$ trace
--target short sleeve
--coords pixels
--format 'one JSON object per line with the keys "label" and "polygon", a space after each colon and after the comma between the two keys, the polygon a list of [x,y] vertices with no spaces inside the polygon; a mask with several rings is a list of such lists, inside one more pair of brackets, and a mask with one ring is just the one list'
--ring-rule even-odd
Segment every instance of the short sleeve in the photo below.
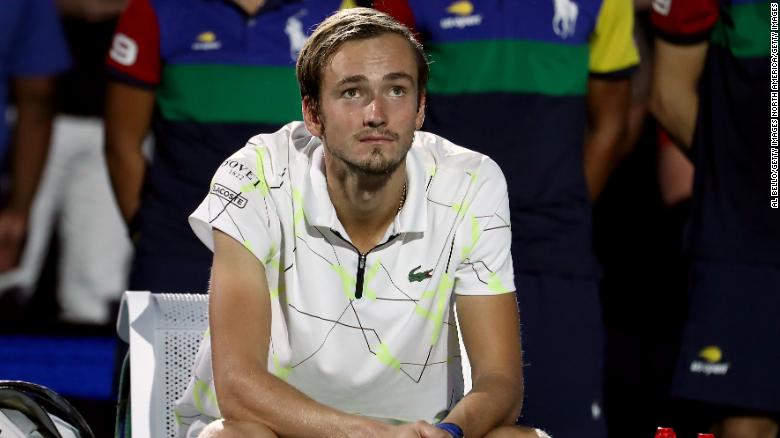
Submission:
{"label": "short sleeve", "polygon": [[158,20],[150,0],[130,0],[118,23],[107,58],[107,64],[112,77],[140,86],[151,87],[159,83],[161,67],[160,42],[160,36]]}
{"label": "short sleeve", "polygon": [[639,62],[638,51],[634,42],[633,32],[634,22],[633,0],[603,0],[597,21],[595,30],[590,39],[590,54],[589,67],[591,74],[600,75],[628,75]]}
{"label": "short sleeve", "polygon": [[12,76],[49,76],[65,70],[70,66],[70,60],[65,39],[53,0],[24,0],[25,9],[23,19],[24,23],[16,33],[15,37],[13,54],[11,58],[10,72]]}
{"label": "short sleeve", "polygon": [[279,253],[281,238],[278,215],[269,193],[265,165],[268,161],[267,149],[261,146],[251,145],[242,149],[222,163],[212,179],[207,196],[189,218],[190,225],[198,238],[213,252],[213,230],[217,229],[229,235],[253,253],[257,259],[266,264],[276,257]]}
{"label": "short sleeve", "polygon": [[653,0],[652,6],[651,21],[658,35],[662,38],[671,42],[682,43],[693,43],[706,40],[717,22],[719,15],[719,0]]}
{"label": "short sleeve", "polygon": [[464,215],[463,220],[457,231],[455,247],[460,249],[460,263],[455,274],[455,293],[459,295],[486,295],[507,293],[515,291],[511,249],[511,233],[507,187],[504,176],[496,163],[488,158],[476,174],[472,175],[476,188],[466,205],[460,206],[460,212]]}

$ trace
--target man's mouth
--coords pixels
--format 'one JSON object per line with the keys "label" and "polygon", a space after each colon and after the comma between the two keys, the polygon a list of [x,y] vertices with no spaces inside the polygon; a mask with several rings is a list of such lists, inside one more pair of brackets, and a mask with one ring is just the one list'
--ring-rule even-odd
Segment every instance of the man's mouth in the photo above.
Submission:
{"label": "man's mouth", "polygon": [[396,140],[395,136],[388,133],[387,134],[383,133],[372,133],[368,134],[361,134],[357,136],[357,141],[365,143],[370,143],[391,142]]}

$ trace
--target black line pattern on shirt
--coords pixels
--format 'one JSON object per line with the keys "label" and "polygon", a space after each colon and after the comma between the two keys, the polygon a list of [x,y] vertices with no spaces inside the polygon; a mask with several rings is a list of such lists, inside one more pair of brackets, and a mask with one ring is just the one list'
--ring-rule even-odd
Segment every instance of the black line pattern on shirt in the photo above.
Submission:
{"label": "black line pattern on shirt", "polygon": [[387,269],[384,264],[380,262],[380,267],[382,267],[390,282],[395,288],[397,290],[407,298],[405,299],[401,299],[381,298],[377,297],[376,300],[395,301],[408,301],[417,303],[420,299],[415,299],[410,296],[399,287],[394,281],[392,277]]}
{"label": "black line pattern on shirt", "polygon": [[[375,355],[377,354],[371,349],[370,344],[365,334],[362,323],[358,314],[353,304],[354,300],[350,300],[349,302],[349,306],[352,310],[361,329],[363,336],[365,340],[368,351]],[[377,337],[379,340],[379,337],[377,333]],[[379,342],[381,343],[381,339]],[[376,334],[375,330],[374,333]]]}
{"label": "black line pattern on shirt", "polygon": [[[233,224],[241,239],[242,243],[247,241],[242,232],[240,228],[232,216],[228,210],[227,212],[227,205],[232,205],[232,202],[228,202],[226,206],[224,203],[226,202],[222,198],[216,197],[223,205],[223,209],[221,213],[226,213],[228,217]],[[210,225],[215,219],[209,222]]]}
{"label": "black line pattern on shirt", "polygon": [[[452,242],[446,266],[445,267],[445,273],[450,273],[449,267],[456,234],[456,227],[458,223],[458,219],[460,215],[460,211],[457,211],[453,216],[453,221],[447,234],[448,238],[452,238]],[[473,183],[473,179],[471,177],[471,173],[465,172],[469,177],[469,182],[460,200],[461,209],[464,205]],[[449,205],[438,201],[432,200],[429,195],[425,198],[433,204],[443,206],[452,209],[453,205]],[[446,249],[446,245],[444,245],[438,257],[434,268],[438,267],[442,260],[443,254]],[[425,285],[428,289],[431,280]]]}
{"label": "black line pattern on shirt", "polygon": [[338,325],[342,325],[353,328],[356,328],[340,322],[341,319],[349,308],[349,306],[345,307],[339,316],[337,320],[332,320],[321,317],[302,311],[298,309],[292,304],[287,305],[292,308],[298,312],[302,314],[322,320],[335,323],[331,328],[330,328],[317,349],[309,355],[290,368],[295,368],[308,360],[319,352],[324,346],[328,338],[333,331]]}
{"label": "black line pattern on shirt", "polygon": [[338,265],[341,265],[341,263],[334,245],[325,235],[318,227],[313,227],[320,235],[330,246],[336,259]]}
{"label": "black line pattern on shirt", "polygon": [[506,225],[503,225],[494,227],[488,228],[486,228],[481,231],[485,232],[501,229],[510,228],[510,226]]}
{"label": "black line pattern on shirt", "polygon": [[296,237],[296,241],[300,239],[311,252],[316,255],[327,263],[329,266],[334,264],[333,262],[329,260],[325,257],[314,250],[304,238],[300,236],[294,236]]}
{"label": "black line pattern on shirt", "polygon": [[[353,300],[349,300],[348,304],[341,313],[337,320],[333,320],[302,311],[291,304],[287,305],[302,315],[333,323],[318,347],[304,359],[295,364],[292,368],[299,366],[317,354],[324,346],[330,335],[336,327],[341,326],[356,330],[360,330],[366,344],[368,352],[376,356],[376,352],[372,350],[366,331],[371,332],[378,342],[382,343],[380,336],[374,328],[364,326]],[[450,247],[447,257],[447,268],[445,272],[449,273],[456,237],[456,227],[467,217],[462,209],[466,206],[465,202],[474,185],[472,178],[463,192],[461,203],[461,211],[455,211],[452,216],[452,222],[445,243],[442,247],[434,269],[440,265],[448,245]],[[449,360],[429,362],[434,348],[433,344],[429,349],[424,363],[404,362],[398,362],[400,370],[415,383],[420,382],[428,366],[447,364]],[[418,303],[420,299],[413,299],[396,284],[384,264],[380,264],[391,283],[405,298],[375,298],[379,300]],[[301,236],[295,236],[292,252],[296,252],[298,238],[302,241],[310,251],[329,265],[335,265],[323,255],[314,250],[307,240]],[[295,213],[295,201],[292,195],[292,191],[282,189],[284,180],[277,186],[268,188],[281,189],[290,199],[292,210]],[[351,308],[357,322],[357,326],[340,321]],[[333,243],[317,228],[313,227],[325,240],[330,245],[338,264],[340,265],[338,254]],[[454,322],[449,321],[451,314],[451,310],[443,318],[442,325],[452,328],[456,326]],[[452,209],[452,205],[431,199],[426,195],[427,202]],[[417,366],[422,368],[416,377],[403,366]],[[292,169],[289,165],[290,161],[290,151],[287,147],[288,158],[288,168],[283,169],[282,176],[289,170],[289,178],[292,178]],[[436,174],[430,176],[426,188],[427,193],[430,189]],[[471,263],[478,279],[482,281],[473,264],[482,263],[491,272],[483,262],[479,261]],[[427,290],[434,279],[432,277],[425,286]],[[285,272],[292,268],[293,263],[289,267],[285,268]],[[478,218],[486,218],[492,215],[485,215]],[[223,213],[228,207],[223,205]],[[492,229],[504,228],[502,225]],[[496,215],[507,225],[504,219]],[[266,202],[266,210],[270,206]],[[471,172],[464,172],[470,176]],[[232,215],[228,213],[233,221]],[[453,392],[451,399],[455,396]],[[449,305],[452,306],[452,300]]]}

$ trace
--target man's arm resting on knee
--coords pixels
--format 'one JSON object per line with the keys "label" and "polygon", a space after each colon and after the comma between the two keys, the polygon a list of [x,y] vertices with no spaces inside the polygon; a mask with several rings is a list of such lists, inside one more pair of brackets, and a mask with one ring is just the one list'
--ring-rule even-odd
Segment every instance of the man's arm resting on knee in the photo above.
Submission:
{"label": "man's arm resting on knee", "polygon": [[271,300],[263,266],[242,244],[220,231],[214,230],[214,259],[210,295],[210,324],[214,381],[221,415],[228,421],[249,421],[262,423],[279,436],[338,437],[381,435],[389,426],[330,408],[315,401],[267,371],[267,365],[271,327]]}
{"label": "man's arm resting on knee", "polygon": [[456,299],[457,312],[463,340],[471,365],[473,386],[471,391],[460,401],[443,421],[455,423],[463,429],[465,436],[483,436],[499,426],[512,425],[519,414],[522,402],[522,366],[517,306],[514,292],[505,294],[485,296],[472,296],[458,295]]}

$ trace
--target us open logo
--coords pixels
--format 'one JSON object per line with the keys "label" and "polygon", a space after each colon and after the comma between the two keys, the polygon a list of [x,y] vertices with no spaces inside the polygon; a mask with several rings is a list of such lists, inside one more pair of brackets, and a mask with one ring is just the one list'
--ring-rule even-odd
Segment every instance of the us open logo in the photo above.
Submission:
{"label": "us open logo", "polygon": [[247,199],[243,197],[237,193],[222,185],[215,183],[212,188],[211,193],[225,200],[238,207],[243,209],[246,205],[248,203]]}

